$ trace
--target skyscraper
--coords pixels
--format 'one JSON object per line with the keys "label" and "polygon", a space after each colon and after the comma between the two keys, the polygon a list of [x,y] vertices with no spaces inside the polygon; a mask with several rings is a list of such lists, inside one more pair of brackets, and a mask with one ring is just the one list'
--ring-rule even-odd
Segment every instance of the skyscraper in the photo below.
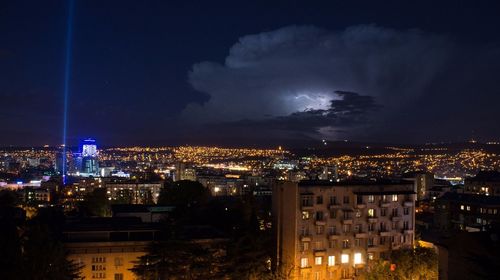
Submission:
{"label": "skyscraper", "polygon": [[82,141],[80,148],[81,153],[80,157],[77,161],[81,159],[80,174],[82,176],[99,176],[99,170],[98,157],[96,140],[89,138]]}

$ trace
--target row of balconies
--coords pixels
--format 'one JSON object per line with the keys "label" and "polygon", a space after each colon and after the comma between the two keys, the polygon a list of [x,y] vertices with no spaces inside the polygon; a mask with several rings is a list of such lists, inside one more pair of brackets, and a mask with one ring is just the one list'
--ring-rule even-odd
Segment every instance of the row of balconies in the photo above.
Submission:
{"label": "row of balconies", "polygon": [[324,249],[314,249],[301,252],[304,253],[311,252],[316,257],[325,256],[329,253],[334,252],[344,254],[348,254],[359,251],[361,249],[367,252],[376,252],[385,251],[389,249],[399,249],[402,247],[411,245],[410,243],[388,242],[384,244],[369,245],[363,246],[355,246],[343,247]]}
{"label": "row of balconies", "polygon": [[[347,237],[364,238],[372,237],[376,236],[387,237],[400,234],[413,234],[413,229],[399,229],[391,230],[383,229],[385,230],[373,231],[363,232],[343,234],[337,233],[333,233],[327,234],[328,240],[336,240]],[[300,241],[305,242],[309,242],[313,240],[313,236],[310,234],[304,234],[300,236]]]}
{"label": "row of balconies", "polygon": [[[384,208],[388,208],[399,202],[386,201],[382,201],[377,205],[380,207]],[[336,203],[334,204],[329,204],[328,207],[331,210],[335,209],[339,209],[346,206],[345,204]],[[402,203],[403,208],[404,207],[412,207],[414,206],[414,202],[410,200],[407,200]],[[362,209],[363,209],[367,207],[367,203],[358,203],[353,206],[353,208]],[[313,209],[315,205],[304,205],[303,204],[302,209],[306,210],[307,209]],[[351,203],[346,205],[351,206]]]}
{"label": "row of balconies", "polygon": [[[365,220],[369,223],[376,223],[381,219],[389,219],[389,220],[394,222],[398,222],[403,220],[403,215],[398,214],[398,215],[383,216],[377,217],[369,217]],[[351,225],[354,223],[354,220],[358,221],[362,221],[365,219],[359,218],[341,218],[340,220],[342,224]],[[323,218],[321,219],[313,219],[316,226],[317,225],[326,225],[327,223],[327,218]],[[333,220],[339,220],[337,219],[330,219]]]}

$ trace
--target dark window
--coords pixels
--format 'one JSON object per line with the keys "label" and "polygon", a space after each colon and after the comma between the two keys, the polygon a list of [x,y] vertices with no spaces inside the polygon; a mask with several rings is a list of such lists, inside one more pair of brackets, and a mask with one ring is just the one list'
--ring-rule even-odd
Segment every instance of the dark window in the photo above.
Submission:
{"label": "dark window", "polygon": [[344,204],[349,204],[349,196],[344,196],[343,201]]}
{"label": "dark window", "polygon": [[317,196],[316,199],[316,204],[323,204],[323,196]]}

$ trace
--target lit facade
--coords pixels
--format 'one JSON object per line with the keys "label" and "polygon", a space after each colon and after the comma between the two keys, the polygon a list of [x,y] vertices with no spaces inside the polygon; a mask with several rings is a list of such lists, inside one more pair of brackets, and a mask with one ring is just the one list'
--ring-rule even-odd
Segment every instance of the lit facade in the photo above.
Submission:
{"label": "lit facade", "polygon": [[149,182],[145,183],[135,182],[109,182],[104,184],[107,191],[107,195],[109,199],[113,201],[117,200],[122,201],[127,201],[127,203],[136,204],[148,204],[157,203],[158,198],[160,193],[163,186],[163,182]]}
{"label": "lit facade", "polygon": [[91,219],[83,222],[68,226],[64,232],[64,245],[68,252],[68,259],[73,261],[82,267],[80,276],[84,279],[117,280],[135,280],[140,278],[135,276],[131,270],[138,258],[146,254],[148,247],[158,234],[157,230],[145,224],[138,223],[134,220],[122,218],[100,218],[96,219]]}
{"label": "lit facade", "polygon": [[319,181],[306,181],[301,183],[277,182],[273,189],[273,213],[277,239],[276,263],[284,271],[290,271],[289,279],[353,279],[371,261],[388,257],[391,250],[413,245],[414,239],[415,210],[414,206],[416,194],[412,183],[339,183]]}

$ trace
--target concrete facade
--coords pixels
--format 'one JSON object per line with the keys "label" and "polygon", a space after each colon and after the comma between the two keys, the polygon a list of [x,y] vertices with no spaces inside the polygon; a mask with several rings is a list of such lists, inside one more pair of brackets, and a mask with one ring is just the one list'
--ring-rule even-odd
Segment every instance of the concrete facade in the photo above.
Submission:
{"label": "concrete facade", "polygon": [[289,275],[289,279],[354,279],[363,269],[368,262],[389,256],[390,251],[406,246],[412,246],[414,242],[415,206],[416,196],[413,183],[372,183],[309,181],[297,183],[280,181],[276,183],[273,189],[273,211],[277,242],[276,264]]}

